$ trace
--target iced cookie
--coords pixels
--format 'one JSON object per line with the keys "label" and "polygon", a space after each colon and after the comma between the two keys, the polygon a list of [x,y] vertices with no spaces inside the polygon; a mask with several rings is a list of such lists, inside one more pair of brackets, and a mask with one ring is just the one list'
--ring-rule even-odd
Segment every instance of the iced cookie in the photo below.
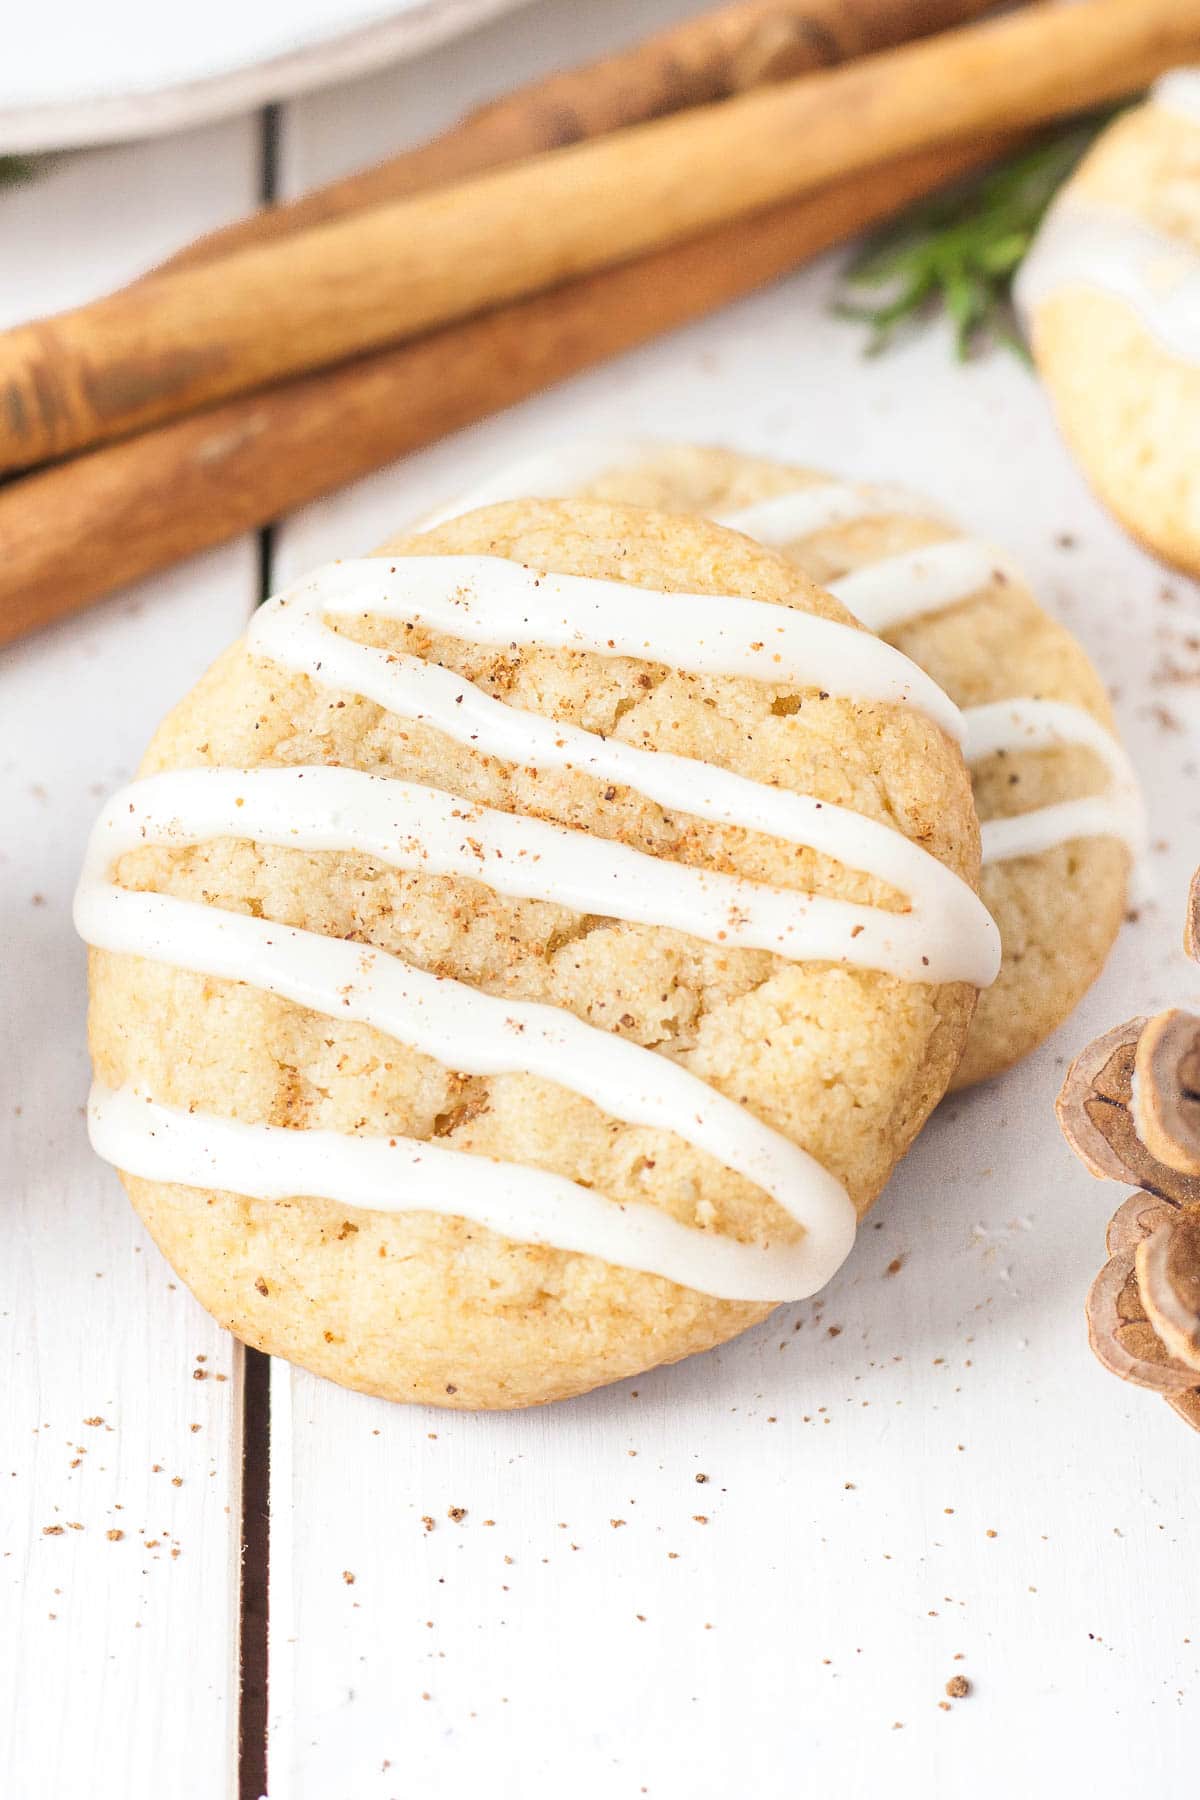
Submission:
{"label": "iced cookie", "polygon": [[855,1226],[951,1079],[977,997],[998,966],[997,932],[974,890],[980,850],[956,711],[933,681],[772,552],[706,521],[587,504],[504,504],[321,571],[274,600],[161,727],[138,780],[108,805],[93,834],[76,910],[91,955],[92,1134],[172,1264],[215,1316],[249,1342],[373,1394],[459,1407],[507,1407],[556,1399],[713,1345],[828,1280],[850,1249]]}
{"label": "iced cookie", "polygon": [[965,1086],[998,1073],[1029,1052],[1060,1024],[1099,974],[1124,914],[1131,859],[1142,839],[1142,811],[1134,777],[1115,737],[1105,689],[1081,646],[1036,603],[1007,556],[936,519],[933,507],[899,489],[843,483],[802,469],[718,449],[640,443],[581,443],[500,471],[460,503],[471,506],[506,494],[568,492],[652,507],[704,512],[781,550],[805,576],[823,584],[862,620],[924,668],[966,712],[967,744],[983,838],[982,896],[1000,926],[1004,959],[1000,978],[981,999],[954,1086]]}
{"label": "iced cookie", "polygon": [[1148,103],[1122,116],[1103,133],[1052,207],[1018,277],[1017,294],[1037,361],[1065,436],[1101,498],[1131,533],[1164,559],[1200,577],[1200,68],[1175,70],[1156,86]]}

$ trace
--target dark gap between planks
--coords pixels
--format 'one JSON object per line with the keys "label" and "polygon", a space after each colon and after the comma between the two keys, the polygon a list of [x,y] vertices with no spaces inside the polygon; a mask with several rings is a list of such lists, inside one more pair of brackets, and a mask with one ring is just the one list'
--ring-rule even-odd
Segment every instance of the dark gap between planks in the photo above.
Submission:
{"label": "dark gap between planks", "polygon": [[[246,1346],[243,1352],[243,1453],[241,1507],[241,1554],[238,1800],[260,1800],[267,1792],[267,1778],[270,1506],[269,1489],[270,1422],[270,1358]],[[267,205],[277,198],[281,116],[278,107],[268,107],[260,114],[260,202]],[[275,534],[269,526],[258,533],[258,605],[271,593]]]}
{"label": "dark gap between planks", "polygon": [[244,1349],[240,1620],[239,1754],[238,1800],[260,1800],[267,1790],[268,1645],[269,1506],[270,1358],[248,1347]]}

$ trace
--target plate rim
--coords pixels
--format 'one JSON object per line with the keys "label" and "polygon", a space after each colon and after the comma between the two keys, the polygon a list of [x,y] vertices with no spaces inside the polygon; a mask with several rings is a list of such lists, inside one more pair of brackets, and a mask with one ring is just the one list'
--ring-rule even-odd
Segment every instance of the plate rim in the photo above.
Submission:
{"label": "plate rim", "polygon": [[0,108],[0,154],[33,154],[141,140],[191,128],[358,77],[386,64],[414,58],[497,17],[527,4],[529,0],[421,0],[400,12],[251,64],[155,90],[136,90],[56,103]]}

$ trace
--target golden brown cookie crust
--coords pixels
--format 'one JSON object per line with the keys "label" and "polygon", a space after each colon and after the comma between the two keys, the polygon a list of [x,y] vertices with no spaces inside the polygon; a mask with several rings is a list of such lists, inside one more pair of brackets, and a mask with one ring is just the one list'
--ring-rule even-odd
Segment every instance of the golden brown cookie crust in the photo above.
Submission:
{"label": "golden brown cookie crust", "polygon": [[[1001,932],[1004,962],[997,982],[982,994],[953,1088],[962,1088],[1000,1073],[1034,1049],[1065,1019],[1100,973],[1126,911],[1129,854],[1117,839],[1094,837],[984,868],[980,891]],[[1080,644],[1042,609],[1026,588],[999,571],[990,585],[945,612],[932,613],[883,635],[929,673],[962,708],[1023,695],[1062,701],[1081,707],[1111,731],[1114,722],[1104,685]],[[810,470],[715,447],[658,447],[634,464],[609,470],[582,490],[589,496],[661,508],[727,512],[830,478]],[[1042,805],[1102,791],[1108,777],[1092,753],[1079,747],[995,755],[974,770],[975,797],[981,818],[1006,818]],[[935,519],[896,514],[855,520],[817,532],[784,547],[786,556],[810,580],[826,583],[890,555],[961,534]]]}
{"label": "golden brown cookie crust", "polygon": [[[546,903],[508,899],[472,881],[390,871],[360,855],[296,852],[221,839],[191,850],[139,850],[121,860],[120,880],[378,946],[494,993],[547,1001],[673,1057],[807,1148],[845,1182],[860,1213],[870,1204],[944,1090],[960,1054],[976,996],[967,985],[917,986],[884,975],[709,945],[668,930],[587,918]],[[350,1386],[393,1398],[461,1407],[513,1407],[568,1396],[724,1341],[771,1309],[719,1300],[590,1258],[517,1243],[459,1219],[419,1214],[380,1215],[307,1197],[277,1203],[126,1178],[133,1201],[169,1260],[212,1313],[248,1342]],[[796,1227],[753,1185],[672,1135],[623,1125],[572,1092],[527,1075],[464,1079],[368,1027],[329,1019],[255,989],[126,956],[92,952],[90,1037],[98,1079],[113,1087],[131,1081],[164,1102],[275,1125],[434,1137],[459,1149],[536,1165],[749,1240],[795,1236]],[[773,710],[774,688],[571,651],[489,651],[378,619],[344,626],[374,643],[436,657],[511,702],[834,800],[901,828],[974,882],[979,844],[967,777],[956,747],[919,712],[799,693],[800,710]],[[626,791],[607,801],[589,776],[515,769],[252,656],[242,642],[226,653],[156,733],[142,769],[339,763],[440,785],[488,804],[586,828],[656,854],[843,897],[897,901],[870,879],[773,840],[678,818]],[[843,611],[775,555],[704,522],[579,504],[523,503],[492,508],[386,551],[495,552],[556,570],[684,591],[734,592],[840,618]]]}

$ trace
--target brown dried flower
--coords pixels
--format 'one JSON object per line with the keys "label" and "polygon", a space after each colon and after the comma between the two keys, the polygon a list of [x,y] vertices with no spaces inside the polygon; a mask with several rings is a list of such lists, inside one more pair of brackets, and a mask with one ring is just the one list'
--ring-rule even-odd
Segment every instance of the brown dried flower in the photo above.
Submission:
{"label": "brown dried flower", "polygon": [[1200,1177],[1200,1017],[1173,1008],[1150,1021],[1138,1041],[1135,1064],[1133,1116],[1137,1135],[1158,1161],[1192,1177]]}
{"label": "brown dried flower", "polygon": [[[1060,1125],[1068,1142],[1092,1174],[1138,1187],[1113,1217],[1106,1236],[1110,1259],[1092,1285],[1086,1304],[1090,1344],[1101,1362],[1120,1378],[1161,1393],[1185,1420],[1200,1431],[1200,1016],[1173,1009],[1151,1018],[1130,1020],[1089,1045],[1070,1068],[1057,1104]],[[1200,870],[1192,882],[1184,943],[1188,954],[1200,962]]]}

